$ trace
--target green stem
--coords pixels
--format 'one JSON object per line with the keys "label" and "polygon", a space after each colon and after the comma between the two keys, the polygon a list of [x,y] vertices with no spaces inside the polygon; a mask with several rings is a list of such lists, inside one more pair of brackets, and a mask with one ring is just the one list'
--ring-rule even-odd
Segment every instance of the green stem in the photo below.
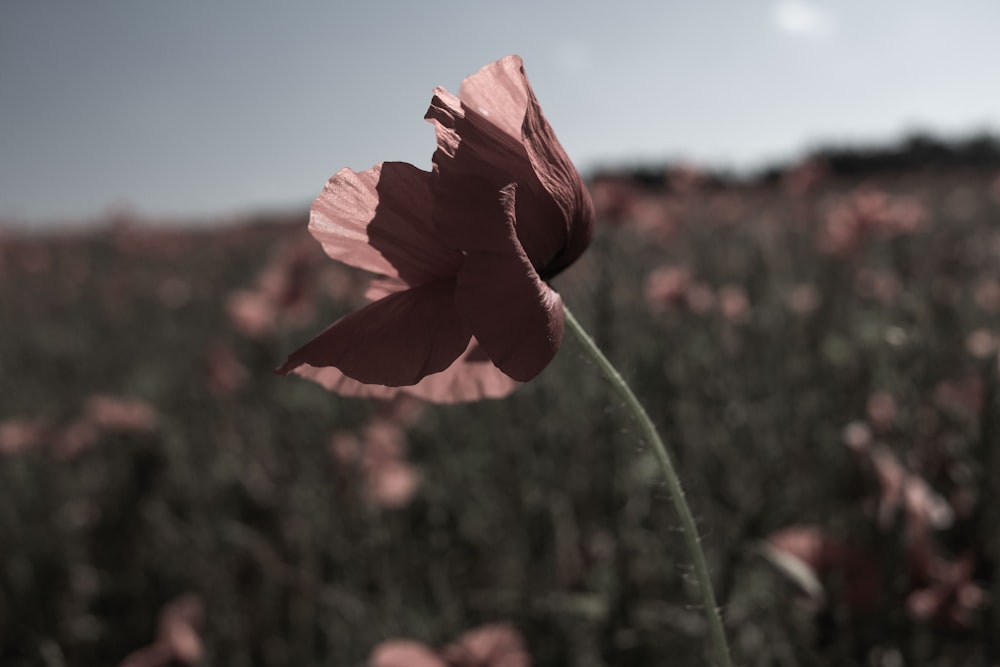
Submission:
{"label": "green stem", "polygon": [[707,564],[693,516],[686,501],[684,492],[667,449],[647,413],[622,377],[601,351],[569,310],[564,306],[565,322],[589,355],[597,364],[605,376],[634,414],[647,440],[653,448],[665,478],[673,504],[682,524],[682,531],[700,590],[708,626],[711,645],[714,652],[718,667],[733,667]]}

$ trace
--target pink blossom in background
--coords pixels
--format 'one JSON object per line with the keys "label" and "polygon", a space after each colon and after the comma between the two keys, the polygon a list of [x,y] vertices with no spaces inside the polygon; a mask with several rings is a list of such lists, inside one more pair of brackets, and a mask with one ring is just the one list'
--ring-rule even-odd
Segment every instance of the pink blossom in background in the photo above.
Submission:
{"label": "pink blossom in background", "polygon": [[532,663],[521,634],[510,624],[492,624],[477,628],[465,633],[455,642],[445,647],[442,652],[450,664],[463,667],[529,667]]}
{"label": "pink blossom in background", "polygon": [[891,230],[896,226],[893,211],[896,205],[887,193],[873,187],[862,187],[855,191],[850,197],[846,204],[861,230],[865,232],[878,229]]}
{"label": "pink blossom in background", "polygon": [[874,442],[873,435],[871,430],[867,423],[860,421],[853,421],[846,425],[843,431],[842,436],[843,443],[849,448],[859,453],[863,453],[868,452]]}
{"label": "pink blossom in background", "polygon": [[718,290],[717,297],[720,311],[724,318],[730,322],[740,324],[749,321],[751,313],[751,306],[749,298],[744,288],[738,285],[727,285],[722,287]]}
{"label": "pink blossom in background", "polygon": [[98,443],[103,435],[109,433],[128,433],[139,434],[153,432],[158,427],[159,417],[157,410],[150,404],[142,399],[99,394],[94,394],[85,401],[78,417],[54,434],[52,445],[53,453],[57,459],[69,460],[78,456]]}
{"label": "pink blossom in background", "polygon": [[[888,539],[897,534],[893,529],[899,514],[903,515],[903,542],[907,583],[906,610],[911,617],[923,621],[933,621],[955,626],[967,626],[972,623],[973,613],[985,605],[988,595],[972,578],[974,571],[974,559],[970,554],[951,559],[942,556],[934,536],[936,531],[952,527],[957,510],[933,489],[925,479],[907,468],[893,452],[883,445],[865,446],[851,448],[859,454],[859,460],[872,468],[878,485],[878,505],[877,522]],[[968,515],[970,510],[963,507],[963,513]]]}
{"label": "pink blossom in background", "polygon": [[862,241],[863,229],[859,220],[848,205],[839,205],[827,214],[820,238],[819,245],[821,251],[829,254],[842,256],[849,255],[856,251]]}
{"label": "pink blossom in background", "polygon": [[157,428],[158,416],[156,410],[149,404],[139,399],[96,394],[85,401],[78,417],[63,426],[56,428],[43,420],[30,418],[14,418],[0,422],[0,455],[11,455],[34,449],[49,447],[56,459],[70,459],[88,449],[98,442],[102,434],[111,432],[124,433],[147,433]]}
{"label": "pink blossom in background", "polygon": [[[870,612],[877,609],[886,579],[876,553],[848,540],[835,538],[821,528],[814,526],[792,526],[771,534],[763,544],[762,554],[806,593],[813,607],[822,607],[828,603],[826,581],[835,582],[838,587],[835,592],[841,595],[849,611],[854,614]],[[973,623],[974,613],[988,604],[988,593],[972,579],[975,560],[968,555],[952,560],[941,558],[927,541],[917,542],[907,536],[906,563],[900,566],[906,568],[906,611],[910,617],[922,621],[933,621],[951,626],[967,627]]]}
{"label": "pink blossom in background", "polygon": [[156,429],[159,417],[155,408],[144,400],[132,397],[123,397],[99,394],[95,394],[85,401],[83,411],[84,417],[97,427],[105,431],[140,433],[147,433]]}
{"label": "pink blossom in background", "polygon": [[826,591],[820,577],[831,559],[826,554],[828,539],[822,530],[813,526],[790,526],[769,535],[761,545],[761,554],[783,574],[800,588],[812,608],[820,608],[826,604],[827,598]]}
{"label": "pink blossom in background", "polygon": [[[947,500],[935,492],[921,476],[909,470],[894,452],[883,444],[875,444],[873,431],[863,422],[853,422],[844,430],[844,444],[854,451],[862,465],[873,473],[878,485],[878,501],[877,522],[884,530],[894,525],[898,513],[903,510],[907,522],[935,529],[949,528],[954,519],[954,513]],[[874,411],[885,410],[895,419],[895,400]],[[878,392],[872,396],[879,396]]]}
{"label": "pink blossom in background", "polygon": [[892,526],[899,511],[904,510],[907,521],[937,529],[947,528],[953,523],[954,514],[948,502],[934,491],[923,478],[908,470],[894,453],[885,446],[876,446],[868,452],[869,461],[873,467],[879,484],[880,494],[878,510],[878,524],[887,529]]}
{"label": "pink blossom in background", "polygon": [[822,303],[822,296],[818,288],[812,283],[801,283],[794,286],[788,294],[785,301],[786,305],[790,310],[798,315],[803,316],[808,315],[816,311]]}
{"label": "pink blossom in background", "polygon": [[388,401],[384,402],[379,411],[380,416],[405,428],[415,425],[424,413],[427,407],[426,402],[409,395],[401,394]]}
{"label": "pink blossom in background", "polygon": [[0,422],[0,455],[11,455],[38,448],[43,445],[49,432],[49,427],[47,423],[39,419],[21,418],[13,418]]}
{"label": "pink blossom in background", "polygon": [[[647,276],[643,290],[646,303],[653,312],[665,312],[677,309],[686,309],[695,314],[704,315],[715,308],[719,300],[715,291],[705,284],[695,280],[688,268],[680,266],[662,266],[655,269]],[[730,308],[734,305],[731,301]]]}
{"label": "pink blossom in background", "polygon": [[967,626],[971,624],[974,612],[986,605],[988,594],[980,585],[972,581],[976,559],[971,553],[952,558],[942,556],[933,535],[934,530],[950,527],[954,514],[952,507],[931,490],[928,485],[918,478],[919,483],[910,484],[905,495],[907,514],[905,529],[905,541],[911,590],[906,601],[906,609],[911,617],[924,621],[930,620],[950,626]]}
{"label": "pink blossom in background", "polygon": [[968,625],[972,612],[981,607],[985,600],[985,592],[971,580],[971,557],[962,557],[957,560],[949,560],[941,556],[933,535],[934,531],[951,527],[956,513],[950,503],[934,491],[924,479],[906,468],[893,452],[883,446],[877,446],[867,452],[879,483],[878,523],[890,536],[898,512],[902,509],[904,521],[904,541],[907,569],[910,585],[906,606],[909,615],[920,620],[934,620],[954,625]]}
{"label": "pink blossom in background", "polygon": [[629,211],[629,226],[641,234],[659,243],[668,243],[677,233],[677,224],[668,202],[663,196],[642,194],[636,197],[632,202]]}
{"label": "pink blossom in background", "polygon": [[892,197],[878,188],[862,186],[849,195],[838,200],[828,213],[820,236],[819,245],[822,252],[838,255],[848,255],[856,251],[864,239],[873,233],[885,238],[914,233],[926,223],[928,215],[924,206],[914,198],[906,196]]}
{"label": "pink blossom in background", "polygon": [[206,385],[210,393],[219,398],[231,396],[245,385],[249,377],[249,372],[230,347],[221,342],[210,347],[204,358],[204,375]]}
{"label": "pink blossom in background", "polygon": [[282,327],[300,326],[310,322],[314,314],[313,279],[317,272],[319,255],[306,237],[294,239],[281,247],[257,279],[258,289],[272,301],[282,321]]}
{"label": "pink blossom in background", "polygon": [[368,663],[369,667],[455,667],[450,665],[435,651],[426,645],[416,641],[395,639],[383,641],[376,646],[369,657]]}
{"label": "pink blossom in background", "polygon": [[371,503],[386,509],[397,509],[408,505],[416,494],[421,483],[421,476],[412,466],[402,461],[385,461],[368,473],[368,497]]}
{"label": "pink blossom in background", "polygon": [[329,444],[329,450],[334,462],[338,466],[347,466],[355,464],[360,460],[362,449],[361,441],[353,433],[343,431],[335,433],[330,439]]}
{"label": "pink blossom in background", "polygon": [[937,559],[922,573],[923,577],[922,585],[911,591],[906,599],[906,609],[910,616],[922,621],[933,621],[955,627],[967,627],[972,626],[975,612],[987,606],[989,602],[989,593],[979,584],[972,580],[975,569],[975,560],[970,556],[965,556],[953,561]]}
{"label": "pink blossom in background", "polygon": [[986,359],[992,356],[1000,346],[1000,341],[995,333],[987,329],[980,328],[974,330],[967,335],[965,342],[965,346],[968,353],[972,356],[978,359]]}
{"label": "pink blossom in background", "polygon": [[622,224],[627,220],[631,212],[633,204],[641,194],[639,188],[631,181],[618,176],[598,176],[589,183],[588,188],[591,195],[596,217],[604,222],[615,224]]}
{"label": "pink blossom in background", "polygon": [[319,254],[311,244],[306,245],[307,237],[293,239],[279,248],[256,278],[254,287],[235,291],[227,298],[226,311],[234,328],[246,337],[257,339],[264,338],[280,330],[296,328],[312,322],[315,307],[313,283],[318,270],[317,261]]}
{"label": "pink blossom in background", "polygon": [[911,196],[894,198],[881,221],[881,230],[890,236],[913,233],[925,226],[929,216],[923,204]]}
{"label": "pink blossom in background", "polygon": [[79,417],[61,429],[56,435],[52,444],[54,456],[58,459],[67,460],[74,458],[95,445],[100,438],[101,432],[90,420],[84,417]]}
{"label": "pink blossom in background", "polygon": [[826,604],[826,593],[823,581],[829,578],[838,582],[841,587],[839,591],[850,610],[855,613],[869,612],[877,606],[883,580],[876,555],[867,549],[848,541],[835,538],[817,526],[792,526],[771,534],[764,543],[763,554],[784,573],[794,580],[812,600],[814,605],[819,606]]}
{"label": "pink blossom in background", "polygon": [[439,650],[435,650],[421,643],[410,640],[387,640],[376,646],[369,657],[369,667],[531,667],[532,661],[521,634],[510,624],[493,624],[479,627],[463,634],[459,639]]}
{"label": "pink blossom in background", "polygon": [[645,281],[644,290],[645,299],[650,308],[655,311],[666,311],[686,305],[688,291],[692,282],[691,272],[685,267],[671,266],[662,266],[651,272]]}
{"label": "pink blossom in background", "polygon": [[226,312],[231,323],[237,331],[248,338],[257,339],[264,338],[274,330],[277,317],[277,313],[273,303],[265,294],[252,290],[239,290],[232,293],[228,298],[226,304]]}
{"label": "pink blossom in background", "polygon": [[1000,281],[991,278],[981,280],[976,284],[973,297],[976,304],[983,311],[989,313],[995,313],[1000,312]]}
{"label": "pink blossom in background", "polygon": [[120,663],[120,667],[169,667],[173,665],[194,665],[201,662],[204,654],[204,649],[200,633],[200,629],[204,621],[204,606],[200,596],[192,592],[173,599],[162,608],[159,617],[157,635],[153,643],[130,654]]}
{"label": "pink blossom in background", "polygon": [[[677,234],[677,206],[670,196],[661,190],[652,190],[624,177],[611,175],[601,175],[590,181],[589,187],[597,218],[612,225],[631,229],[660,243],[667,243]],[[691,193],[697,190],[700,176],[679,167],[676,186],[682,193]],[[666,184],[670,177],[669,172],[664,176]]]}
{"label": "pink blossom in background", "polygon": [[405,431],[399,424],[388,419],[375,417],[364,427],[361,439],[348,432],[335,433],[330,440],[330,451],[335,463],[340,467],[357,466],[363,477],[366,500],[373,506],[388,509],[396,509],[407,505],[416,494],[422,481],[419,472],[406,460],[407,439]]}
{"label": "pink blossom in background", "polygon": [[588,192],[545,119],[516,55],[488,65],[463,81],[458,98],[438,87],[426,116],[436,127],[437,143],[432,174],[405,163],[386,162],[360,174],[345,168],[332,177],[311,209],[310,230],[331,258],[382,276],[368,292],[373,303],[335,322],[291,355],[278,371],[298,373],[344,395],[389,397],[402,390],[430,401],[452,402],[507,395],[518,382],[532,379],[551,361],[561,341],[564,326],[561,298],[546,282],[574,262],[589,245],[595,216]]}
{"label": "pink blossom in background", "polygon": [[369,501],[376,506],[390,509],[402,507],[409,503],[419,488],[420,475],[405,458],[407,443],[406,435],[402,428],[395,424],[386,420],[376,418],[369,423],[364,430],[363,451],[361,455],[360,464],[366,479],[366,490]]}

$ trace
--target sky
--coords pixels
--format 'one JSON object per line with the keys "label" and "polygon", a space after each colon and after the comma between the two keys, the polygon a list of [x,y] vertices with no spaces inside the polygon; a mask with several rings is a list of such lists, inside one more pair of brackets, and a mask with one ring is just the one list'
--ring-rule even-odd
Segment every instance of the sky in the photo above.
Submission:
{"label": "sky", "polygon": [[796,158],[817,145],[886,143],[918,130],[956,138],[984,131],[1000,133],[999,39],[1000,5],[996,0],[716,0],[708,3],[667,0],[598,2],[519,0],[501,2],[377,0],[0,0],[0,223],[38,226],[94,220],[113,211],[128,211],[141,218],[195,220],[307,206],[334,172],[346,166],[360,171],[384,160],[403,160],[429,170],[434,144],[433,127],[422,119],[437,84],[456,93],[461,79],[504,55],[519,53],[546,116],[579,170],[678,161],[714,168],[749,169]]}

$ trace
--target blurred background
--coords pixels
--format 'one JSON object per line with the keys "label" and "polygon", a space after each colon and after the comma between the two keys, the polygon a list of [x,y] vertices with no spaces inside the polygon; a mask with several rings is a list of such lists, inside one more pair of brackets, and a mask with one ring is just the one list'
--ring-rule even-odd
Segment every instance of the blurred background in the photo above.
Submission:
{"label": "blurred background", "polygon": [[736,660],[745,665],[984,665],[1000,663],[1000,568],[997,351],[1000,346],[1000,43],[994,38],[1000,7],[993,2],[823,2],[618,3],[587,8],[565,3],[133,2],[6,1],[0,4],[0,665],[427,665],[438,667],[700,664],[705,630],[669,500],[635,425],[571,340],[551,366],[506,399],[454,406],[341,399],[304,380],[274,376],[270,370],[327,323],[363,304],[368,277],[328,260],[306,230],[309,203],[333,172],[397,159],[430,168],[433,129],[422,120],[435,85],[456,92],[461,79],[506,54],[519,53],[549,121],[587,181],[599,215],[595,244],[554,285],[629,380],[673,449],[704,539]]}
{"label": "blurred background", "polygon": [[795,158],[818,145],[883,143],[917,131],[948,137],[999,130],[1000,93],[991,64],[1000,61],[1000,46],[992,30],[1000,19],[1000,7],[988,0],[955,2],[756,0],[693,6],[683,2],[619,2],[584,6],[561,2],[506,2],[502,7],[464,2],[237,1],[142,3],[124,1],[9,0],[0,7],[0,220],[40,224],[90,220],[124,207],[144,217],[202,218],[308,204],[329,175],[345,165],[360,171],[384,160],[403,160],[429,169],[434,133],[422,119],[434,85],[456,90],[462,78],[511,52],[521,55],[543,107],[571,158],[582,171],[670,159],[718,168],[745,170]]}

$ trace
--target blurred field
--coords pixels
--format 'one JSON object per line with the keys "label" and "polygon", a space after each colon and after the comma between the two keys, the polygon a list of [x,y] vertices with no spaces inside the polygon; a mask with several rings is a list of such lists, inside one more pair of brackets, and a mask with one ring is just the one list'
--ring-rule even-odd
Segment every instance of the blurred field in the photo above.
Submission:
{"label": "blurred field", "polygon": [[[71,235],[0,235],[0,665],[196,664],[237,666],[364,665],[379,641],[409,637],[440,648],[474,627],[502,621],[519,629],[537,666],[701,664],[703,621],[691,598],[686,556],[654,462],[621,407],[569,338],[545,373],[504,400],[449,407],[340,399],[299,378],[274,376],[270,370],[323,325],[360,305],[366,277],[329,262],[307,233],[305,213],[209,230],[159,229],[122,222]],[[952,147],[924,141],[881,153],[831,153],[748,182],[678,168],[602,174],[590,184],[602,217],[595,245],[555,285],[644,401],[676,455],[703,537],[739,665],[987,665],[1000,663],[1000,532],[1000,421],[996,355],[1000,337],[1000,150],[988,141]]]}

